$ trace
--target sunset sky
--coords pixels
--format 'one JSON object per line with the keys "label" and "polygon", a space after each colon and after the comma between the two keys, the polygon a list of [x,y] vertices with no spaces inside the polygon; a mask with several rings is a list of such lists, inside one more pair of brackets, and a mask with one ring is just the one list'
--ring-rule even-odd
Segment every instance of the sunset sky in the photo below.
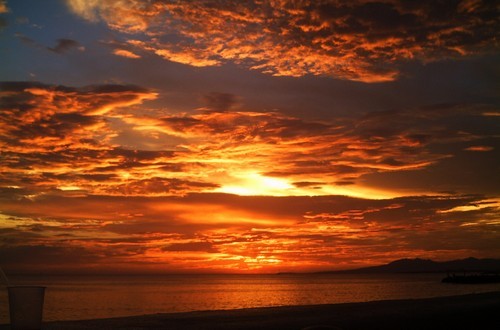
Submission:
{"label": "sunset sky", "polygon": [[500,36],[499,2],[482,0],[419,1],[401,0],[294,0],[148,0],[0,0],[0,264],[7,272],[160,273],[213,272],[258,273],[344,269],[380,264],[404,257],[443,260],[470,257],[500,257]]}

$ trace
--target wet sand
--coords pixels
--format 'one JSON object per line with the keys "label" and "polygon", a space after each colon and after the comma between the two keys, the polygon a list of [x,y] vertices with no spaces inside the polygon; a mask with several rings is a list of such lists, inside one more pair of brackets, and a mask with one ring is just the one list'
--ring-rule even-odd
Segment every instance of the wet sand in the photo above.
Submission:
{"label": "wet sand", "polygon": [[[419,329],[500,329],[500,292],[422,299],[377,301],[373,302],[324,305],[294,306],[215,311],[199,311],[195,312],[160,314],[117,318],[73,321],[44,322],[44,330],[61,329],[69,330],[78,329],[309,329]],[[8,325],[2,325],[0,329],[9,329]]]}

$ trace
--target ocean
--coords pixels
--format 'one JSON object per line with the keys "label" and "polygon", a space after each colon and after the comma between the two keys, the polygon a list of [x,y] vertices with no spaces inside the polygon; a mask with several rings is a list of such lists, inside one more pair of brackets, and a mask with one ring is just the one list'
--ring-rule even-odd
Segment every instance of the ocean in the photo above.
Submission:
{"label": "ocean", "polygon": [[[64,276],[12,277],[11,282],[17,285],[39,285],[46,286],[44,313],[44,321],[102,318],[147,314],[260,307],[275,306],[325,304],[382,300],[435,297],[494,291],[500,291],[500,284],[459,285],[440,283],[443,274],[289,274],[285,275],[173,275],[151,276]],[[0,324],[9,323],[8,312],[7,293],[5,287],[0,288]]]}

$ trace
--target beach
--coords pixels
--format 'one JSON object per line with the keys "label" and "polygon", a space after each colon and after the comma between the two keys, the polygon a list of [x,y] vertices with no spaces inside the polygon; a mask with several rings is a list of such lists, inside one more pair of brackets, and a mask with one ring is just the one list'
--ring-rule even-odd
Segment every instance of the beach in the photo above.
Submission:
{"label": "beach", "polygon": [[[320,305],[291,306],[212,311],[201,311],[182,313],[171,313],[115,318],[87,320],[44,322],[43,329],[47,330],[108,329],[294,329],[375,329],[500,329],[500,292],[491,292],[456,296],[421,299],[374,301],[373,302]],[[1,325],[0,330],[9,329],[9,325]]]}

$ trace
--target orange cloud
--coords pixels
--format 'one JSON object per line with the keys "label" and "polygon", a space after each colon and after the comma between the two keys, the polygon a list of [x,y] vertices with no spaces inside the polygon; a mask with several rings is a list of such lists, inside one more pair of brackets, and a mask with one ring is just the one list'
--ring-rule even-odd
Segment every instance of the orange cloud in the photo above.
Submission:
{"label": "orange cloud", "polygon": [[463,150],[472,151],[486,152],[494,150],[494,148],[490,146],[471,146],[466,148]]}
{"label": "orange cloud", "polygon": [[83,190],[89,190],[93,186],[100,186],[102,181],[92,179],[102,175],[107,178],[114,177],[113,173],[102,171],[93,172],[97,168],[111,166],[122,158],[113,151],[116,147],[109,142],[117,133],[108,125],[108,119],[113,117],[113,111],[124,106],[130,106],[155,97],[155,93],[132,86],[94,86],[78,89],[32,83],[15,82],[17,83],[2,83],[0,87],[1,107],[0,131],[2,136],[0,143],[3,153],[2,170],[8,170],[2,178],[6,184],[18,180],[24,181],[23,186],[39,191],[43,191],[69,187],[78,187]]}
{"label": "orange cloud", "polygon": [[125,57],[135,59],[140,58],[142,57],[130,51],[122,49],[115,49],[113,52],[114,55]]}
{"label": "orange cloud", "polygon": [[[425,169],[442,160],[454,156],[444,153],[431,153],[428,146],[437,143],[452,143],[472,141],[485,137],[471,127],[449,128],[446,123],[453,115],[465,118],[481,118],[482,109],[456,106],[437,109],[427,109],[374,113],[358,119],[329,123],[309,122],[277,113],[238,112],[214,111],[202,113],[166,116],[160,119],[146,118],[127,118],[128,123],[134,122],[138,130],[157,130],[169,136],[176,136],[183,139],[182,149],[175,153],[174,161],[183,163],[192,174],[211,178],[221,186],[217,191],[245,194],[312,194],[336,194],[361,195],[374,194],[351,185],[338,185],[337,182],[352,182],[366,174],[387,171],[400,171]],[[312,182],[315,184],[300,184],[303,182]]]}
{"label": "orange cloud", "polygon": [[7,7],[6,0],[1,0],[0,3],[0,14],[8,13],[9,12],[9,8]]}
{"label": "orange cloud", "polygon": [[124,0],[108,2],[89,2],[77,0],[67,0],[69,8],[78,15],[90,21],[103,20],[110,28],[126,33],[143,34],[145,38],[129,40],[130,44],[142,50],[151,52],[168,60],[194,66],[211,66],[230,61],[262,72],[278,76],[324,75],[344,79],[367,82],[382,82],[397,79],[400,74],[399,64],[409,60],[428,62],[448,58],[456,58],[490,50],[497,47],[496,38],[499,25],[495,18],[496,6],[486,1],[463,1],[458,3],[432,4],[425,1],[414,4],[390,0],[376,2],[352,1],[345,3],[334,1],[247,1],[243,2],[225,1],[210,3],[203,1],[156,1],[152,3],[135,0]]}
{"label": "orange cloud", "polygon": [[[452,118],[467,123],[487,120],[484,107],[444,106],[438,108],[372,113],[360,118],[340,119],[330,122],[313,122],[274,112],[229,111],[238,98],[229,94],[212,94],[207,97],[208,107],[191,113],[156,116],[144,109],[136,110],[141,102],[156,97],[155,93],[138,87],[124,86],[93,86],[79,89],[35,83],[3,83],[2,88],[2,119],[0,144],[3,151],[2,173],[3,187],[16,186],[27,190],[26,196],[51,193],[145,196],[177,196],[197,192],[219,192],[243,195],[344,195],[362,197],[388,198],[408,193],[362,185],[365,176],[379,173],[423,170],[454,157],[453,153],[432,151],[437,144],[469,143],[494,138],[493,133],[485,133],[468,124],[450,128],[446,123]],[[411,193],[437,193],[430,187]]]}
{"label": "orange cloud", "polygon": [[4,151],[19,151],[23,152],[46,151],[58,151],[70,149],[100,149],[109,147],[105,144],[113,133],[101,116],[108,114],[116,108],[138,104],[147,99],[155,98],[155,93],[133,87],[113,86],[95,86],[79,89],[51,86],[35,83],[2,83],[1,90],[2,108],[1,106],[2,118],[1,134],[5,136],[1,142],[1,146]]}
{"label": "orange cloud", "polygon": [[218,194],[195,194],[182,197],[163,197],[159,198],[92,196],[80,197],[48,195],[29,201],[9,198],[2,194],[2,215],[0,231],[0,263],[10,270],[29,271],[42,265],[44,270],[115,271],[139,272],[192,271],[273,272],[277,271],[334,269],[380,263],[407,256],[439,256],[456,257],[464,253],[482,256],[495,256],[500,249],[498,238],[498,201],[484,200],[479,196],[426,196],[379,200],[361,199],[338,196],[312,197],[247,197]]}

